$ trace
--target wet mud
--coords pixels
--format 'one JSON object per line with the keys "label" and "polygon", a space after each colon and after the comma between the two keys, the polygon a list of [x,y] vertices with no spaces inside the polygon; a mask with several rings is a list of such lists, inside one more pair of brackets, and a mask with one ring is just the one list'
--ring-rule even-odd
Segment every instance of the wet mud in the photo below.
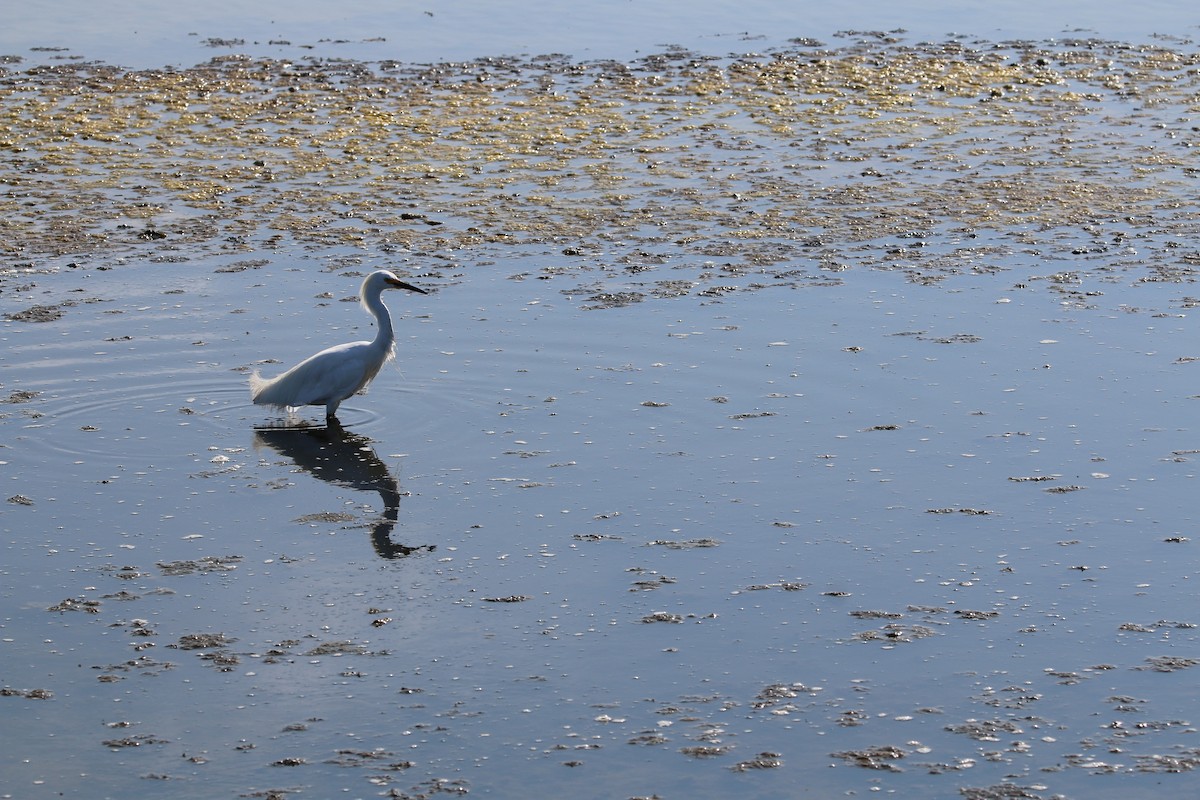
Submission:
{"label": "wet mud", "polygon": [[[1132,44],[1108,41],[908,43],[898,36],[849,32],[830,42],[800,41],[762,53],[720,57],[673,49],[632,63],[579,62],[567,57],[491,58],[452,64],[355,63],[342,60],[266,61],[228,55],[187,70],[129,71],[87,62],[5,69],[0,75],[8,190],[3,207],[4,260],[18,273],[58,256],[66,269],[98,270],[135,257],[169,265],[206,255],[205,268],[228,272],[261,269],[271,252],[339,247],[404,259],[426,250],[437,275],[471,267],[436,261],[504,246],[534,248],[541,264],[512,278],[554,281],[592,307],[619,306],[653,297],[705,296],[834,278],[853,267],[898,270],[919,283],[1000,268],[997,257],[1032,247],[1065,265],[1037,278],[1081,303],[1103,278],[1130,271],[1139,280],[1186,280],[1200,261],[1189,244],[1193,130],[1188,117],[1196,86],[1195,52],[1183,43]],[[64,312],[60,306],[37,305],[8,314],[41,322]]]}

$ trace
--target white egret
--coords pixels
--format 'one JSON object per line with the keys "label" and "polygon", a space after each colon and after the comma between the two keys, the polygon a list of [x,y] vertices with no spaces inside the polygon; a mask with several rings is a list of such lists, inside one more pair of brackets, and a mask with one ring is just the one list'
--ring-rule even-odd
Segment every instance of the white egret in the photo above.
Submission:
{"label": "white egret", "polygon": [[252,403],[283,408],[296,408],[307,405],[325,405],[327,419],[336,419],[336,412],[341,402],[365,388],[388,360],[394,357],[395,340],[389,311],[381,299],[384,289],[395,288],[426,294],[424,290],[400,280],[390,271],[378,270],[366,276],[360,291],[361,305],[375,317],[378,329],[375,339],[338,345],[324,350],[308,358],[275,378],[265,379],[255,371],[250,378]]}

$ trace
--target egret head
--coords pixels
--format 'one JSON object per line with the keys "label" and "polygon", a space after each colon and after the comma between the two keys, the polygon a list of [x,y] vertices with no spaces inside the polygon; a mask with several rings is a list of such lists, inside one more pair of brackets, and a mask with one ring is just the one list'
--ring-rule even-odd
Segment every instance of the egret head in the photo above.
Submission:
{"label": "egret head", "polygon": [[403,281],[391,272],[387,270],[378,270],[370,278],[379,278],[383,283],[385,288],[397,288],[423,294],[428,294],[425,290]]}

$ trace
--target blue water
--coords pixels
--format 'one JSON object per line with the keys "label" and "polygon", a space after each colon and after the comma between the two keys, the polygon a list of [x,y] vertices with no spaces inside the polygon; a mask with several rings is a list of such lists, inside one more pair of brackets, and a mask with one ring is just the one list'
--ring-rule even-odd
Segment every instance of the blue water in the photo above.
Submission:
{"label": "blue water", "polygon": [[331,6],[327,2],[270,0],[253,4],[224,0],[182,6],[133,0],[65,0],[51,4],[24,4],[7,10],[0,31],[0,53],[39,62],[67,57],[101,61],[129,67],[188,66],[231,52],[292,58],[311,56],[431,62],[511,54],[565,53],[580,59],[623,58],[676,45],[716,54],[766,48],[796,37],[825,39],[842,30],[907,30],[912,38],[942,38],[949,34],[1004,39],[1045,39],[1086,36],[1139,40],[1154,36],[1195,36],[1198,20],[1190,4],[1158,0],[1136,3],[1075,0],[963,2],[865,0],[848,4],[760,0],[732,3],[709,0],[597,0],[585,3],[562,0],[505,1],[467,0],[421,3],[372,0]]}
{"label": "blue water", "polygon": [[[473,796],[626,797],[958,796],[961,788],[1020,783],[1028,797],[1123,798],[1190,791],[1193,775],[1139,772],[1148,759],[1194,752],[1197,669],[1145,670],[1148,658],[1197,657],[1194,511],[1198,351],[1191,275],[1183,271],[1195,199],[1163,169],[1164,198],[1147,204],[1153,223],[1101,217],[1039,233],[1016,216],[971,242],[998,244],[942,283],[922,284],[880,266],[887,247],[830,241],[847,272],[827,272],[804,250],[777,266],[804,280],[761,275],[697,278],[697,287],[729,280],[739,290],[586,311],[599,290],[652,290],[655,278],[689,278],[721,267],[681,245],[658,271],[625,273],[621,262],[648,240],[613,222],[581,243],[601,254],[590,270],[560,273],[562,246],[538,242],[405,251],[223,239],[152,250],[51,258],[15,252],[0,287],[0,313],[62,303],[64,317],[44,324],[0,321],[0,401],[0,466],[0,773],[0,798],[86,797],[421,796],[467,784]],[[34,63],[80,58],[133,66],[190,65],[223,54],[428,61],[561,51],[578,60],[624,59],[671,44],[712,52],[768,48],[800,35],[831,41],[839,29],[909,29],[908,42],[957,34],[987,39],[1191,35],[1189,13],[1171,4],[1000,3],[811,5],[776,3],[357,3],[352,6],[210,3],[195,8],[70,2],[20,12],[0,30],[0,50]],[[394,298],[401,364],[342,408],[349,435],[257,430],[270,417],[247,399],[245,370],[270,356],[284,363],[370,330],[370,321],[344,297],[359,285],[338,263],[371,266],[380,258],[434,293]],[[1190,166],[1193,151],[1165,138],[1191,97],[1079,122],[1080,154],[1113,161],[1105,180],[1129,180],[1129,140]],[[73,211],[68,197],[20,196],[43,153],[35,140],[4,176],[30,225]],[[781,145],[740,162],[756,168],[798,162],[833,187],[860,184],[861,160],[811,162]],[[898,773],[860,768],[835,754],[887,744],[907,751]],[[259,268],[228,272],[224,242],[258,243]],[[978,156],[983,171],[1004,169],[999,144],[1048,146],[997,127],[997,154]],[[947,256],[966,242],[931,225],[927,250]],[[731,767],[762,752],[779,753],[781,768],[736,772]],[[1010,725],[986,742],[959,732],[973,719]],[[225,647],[179,649],[183,637],[221,632]],[[1031,176],[1062,187],[1054,150]],[[1105,227],[1137,244],[1090,251]],[[456,193],[429,203],[458,225]],[[940,173],[890,162],[906,182]],[[66,598],[99,602],[96,613],[58,608]],[[629,208],[664,200],[634,186]],[[202,566],[189,575],[164,567],[190,558]],[[1148,279],[1174,262],[1180,282]],[[687,753],[701,744],[726,749],[705,759]],[[932,158],[979,142],[916,151]],[[680,216],[669,221],[692,234],[701,224]],[[343,641],[363,652],[320,650]]]}

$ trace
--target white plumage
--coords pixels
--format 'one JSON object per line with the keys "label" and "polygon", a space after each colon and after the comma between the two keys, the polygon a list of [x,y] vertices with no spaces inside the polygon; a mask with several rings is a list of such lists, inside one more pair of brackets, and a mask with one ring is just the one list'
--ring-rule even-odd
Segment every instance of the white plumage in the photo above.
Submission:
{"label": "white plumage", "polygon": [[394,356],[394,336],[390,314],[380,295],[385,289],[398,288],[424,294],[424,290],[400,280],[390,271],[378,270],[367,276],[362,285],[360,294],[362,306],[375,317],[378,329],[375,339],[338,345],[319,352],[274,378],[264,379],[256,370],[249,378],[253,403],[284,408],[296,408],[307,405],[325,405],[327,418],[336,418],[336,411],[341,402],[365,388],[377,374],[384,364]]}

